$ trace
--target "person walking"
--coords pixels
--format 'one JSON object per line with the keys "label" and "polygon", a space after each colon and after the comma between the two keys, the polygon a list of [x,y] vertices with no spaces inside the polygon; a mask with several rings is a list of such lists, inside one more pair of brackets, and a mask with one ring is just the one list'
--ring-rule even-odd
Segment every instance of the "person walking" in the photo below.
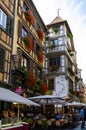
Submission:
{"label": "person walking", "polygon": [[86,107],[84,110],[84,122],[86,122]]}
{"label": "person walking", "polygon": [[81,108],[80,111],[80,120],[82,121],[81,128],[84,128],[85,124],[84,117],[85,111],[84,113],[84,108]]}

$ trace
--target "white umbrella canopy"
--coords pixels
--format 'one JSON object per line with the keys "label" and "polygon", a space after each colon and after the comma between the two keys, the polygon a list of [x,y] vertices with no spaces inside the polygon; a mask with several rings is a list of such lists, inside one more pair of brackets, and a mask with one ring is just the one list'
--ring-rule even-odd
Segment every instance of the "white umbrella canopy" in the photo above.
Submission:
{"label": "white umbrella canopy", "polygon": [[65,106],[83,106],[83,104],[79,102],[74,101],[70,103],[66,103]]}
{"label": "white umbrella canopy", "polygon": [[40,95],[42,96],[29,97],[28,99],[32,100],[33,101],[42,105],[55,104],[65,104],[65,100],[63,98],[51,95]]}
{"label": "white umbrella canopy", "polygon": [[21,104],[25,104],[35,106],[40,106],[40,105],[36,103],[21,96],[16,93],[15,93],[12,91],[8,89],[4,88],[1,88],[0,86],[0,101],[14,102],[21,103]]}

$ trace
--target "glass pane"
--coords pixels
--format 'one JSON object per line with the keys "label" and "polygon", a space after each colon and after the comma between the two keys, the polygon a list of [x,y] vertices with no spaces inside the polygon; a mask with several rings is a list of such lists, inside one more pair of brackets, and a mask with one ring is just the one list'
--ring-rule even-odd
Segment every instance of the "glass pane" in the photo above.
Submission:
{"label": "glass pane", "polygon": [[6,15],[3,13],[2,12],[2,17],[1,24],[5,29],[6,27]]}

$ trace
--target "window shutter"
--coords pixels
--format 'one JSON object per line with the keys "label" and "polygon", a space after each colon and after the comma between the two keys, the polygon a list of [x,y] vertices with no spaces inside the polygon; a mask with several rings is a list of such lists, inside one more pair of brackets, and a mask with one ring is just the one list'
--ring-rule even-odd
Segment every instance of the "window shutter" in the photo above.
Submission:
{"label": "window shutter", "polygon": [[4,70],[4,64],[5,54],[5,50],[2,48],[0,48],[0,71],[3,72]]}
{"label": "window shutter", "polygon": [[21,37],[22,31],[22,25],[19,19],[18,24],[18,36]]}
{"label": "window shutter", "polygon": [[13,21],[11,17],[9,15],[7,18],[7,31],[12,37],[13,33]]}

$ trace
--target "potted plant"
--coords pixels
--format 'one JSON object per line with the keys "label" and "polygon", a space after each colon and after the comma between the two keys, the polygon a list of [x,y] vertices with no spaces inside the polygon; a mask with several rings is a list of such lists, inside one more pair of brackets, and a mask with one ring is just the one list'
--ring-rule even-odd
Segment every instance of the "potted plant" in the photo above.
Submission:
{"label": "potted plant", "polygon": [[35,90],[34,89],[36,86],[36,82],[37,82],[34,74],[30,71],[29,70],[28,77],[27,85],[31,90]]}
{"label": "potted plant", "polygon": [[28,37],[26,35],[23,39],[25,46],[28,46]]}
{"label": "potted plant", "polygon": [[42,41],[43,41],[44,37],[44,33],[42,29],[40,29],[37,31],[39,39]]}
{"label": "potted plant", "polygon": [[46,82],[42,81],[41,84],[41,93],[44,94],[48,91],[48,87]]}
{"label": "potted plant", "polygon": [[27,10],[25,13],[25,17],[28,22],[29,20],[29,24],[32,25],[33,25],[35,20],[34,21],[34,17],[33,14],[31,10]]}
{"label": "potted plant", "polygon": [[55,44],[51,44],[50,47],[52,49],[56,47]]}
{"label": "potted plant", "polygon": [[28,50],[32,50],[33,46],[33,40],[31,36],[25,36],[23,39],[24,42],[26,47]]}
{"label": "potted plant", "polygon": [[37,53],[37,59],[41,62],[43,62],[44,57],[43,56],[43,51],[41,50],[40,49]]}
{"label": "potted plant", "polygon": [[59,29],[57,28],[53,29],[53,30],[55,34],[58,33]]}

